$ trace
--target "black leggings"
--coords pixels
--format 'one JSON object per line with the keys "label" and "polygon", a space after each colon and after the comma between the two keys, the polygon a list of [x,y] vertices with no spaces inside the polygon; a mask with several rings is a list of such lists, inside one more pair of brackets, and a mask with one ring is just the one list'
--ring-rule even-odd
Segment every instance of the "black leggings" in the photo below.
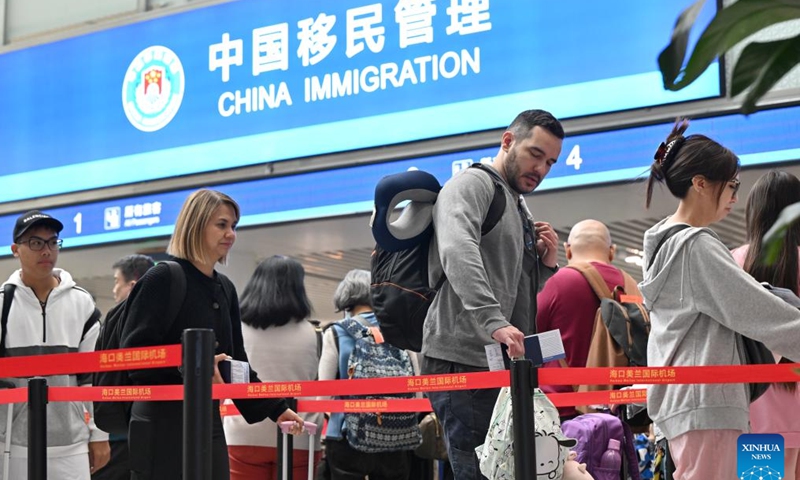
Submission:
{"label": "black leggings", "polygon": [[371,480],[409,480],[409,451],[400,451],[373,453],[366,453],[353,449],[345,439],[340,440],[326,439],[325,443],[327,462],[330,469],[332,480],[362,480],[368,475]]}
{"label": "black leggings", "polygon": [[[182,479],[183,402],[134,402],[128,438],[130,454],[131,480],[177,480]],[[219,414],[219,404],[215,401],[213,406],[212,433],[212,480],[230,480],[228,453],[221,418]]]}

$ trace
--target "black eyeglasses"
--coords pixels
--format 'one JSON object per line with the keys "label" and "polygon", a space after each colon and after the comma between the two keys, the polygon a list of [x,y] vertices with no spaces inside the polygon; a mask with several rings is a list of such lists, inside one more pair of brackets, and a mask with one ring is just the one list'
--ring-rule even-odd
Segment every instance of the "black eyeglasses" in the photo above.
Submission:
{"label": "black eyeglasses", "polygon": [[59,250],[62,246],[63,240],[56,238],[52,238],[48,240],[43,239],[39,237],[33,236],[28,239],[23,241],[17,241],[18,244],[27,244],[29,248],[33,251],[42,251],[46,244],[51,251]]}
{"label": "black eyeglasses", "polygon": [[735,179],[730,181],[730,183],[732,183],[731,187],[733,190],[733,195],[737,195],[740,188],[741,183],[739,179]]}

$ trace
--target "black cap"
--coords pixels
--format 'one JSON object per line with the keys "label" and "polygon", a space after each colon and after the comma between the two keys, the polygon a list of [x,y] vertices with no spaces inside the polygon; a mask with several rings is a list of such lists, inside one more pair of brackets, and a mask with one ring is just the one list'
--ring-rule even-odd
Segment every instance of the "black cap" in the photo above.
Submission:
{"label": "black cap", "polygon": [[53,229],[56,233],[60,233],[63,228],[63,224],[58,220],[51,216],[38,210],[33,210],[23,214],[17,218],[13,232],[13,241],[15,242],[27,231],[34,226],[41,225],[47,226]]}

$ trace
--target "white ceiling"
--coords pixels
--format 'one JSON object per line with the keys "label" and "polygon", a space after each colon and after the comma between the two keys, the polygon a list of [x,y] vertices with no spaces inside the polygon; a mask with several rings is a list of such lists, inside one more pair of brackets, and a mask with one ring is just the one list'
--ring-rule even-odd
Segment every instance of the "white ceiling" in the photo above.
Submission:
{"label": "white ceiling", "polygon": [[[369,269],[369,259],[374,244],[366,215],[361,215],[296,223],[291,223],[240,230],[229,265],[220,269],[232,278],[240,292],[258,261],[274,254],[283,254],[295,257],[302,262],[306,270],[306,286],[318,319],[329,320],[340,317],[333,309],[331,298],[335,287],[347,271],[354,268]],[[582,219],[593,218],[607,223],[618,249],[616,264],[637,278],[641,277],[640,267],[625,263],[623,252],[638,250],[645,230],[675,209],[676,201],[662,191],[657,191],[650,210],[644,210],[644,182],[636,182],[534,194],[526,199],[535,217],[553,223],[563,242],[572,226]],[[71,272],[80,284],[94,294],[101,310],[106,311],[112,306],[111,288],[113,284],[111,266],[117,258],[131,253],[164,250],[167,238],[134,243],[128,243],[81,249],[65,249],[59,256],[59,266]],[[713,227],[729,247],[740,245],[744,240],[744,205],[747,193],[755,181],[766,169],[742,171],[742,197],[729,217]],[[5,278],[17,265],[16,260],[9,257],[0,260],[0,277]],[[800,164],[782,168],[800,176]],[[566,264],[561,248],[561,264]]]}

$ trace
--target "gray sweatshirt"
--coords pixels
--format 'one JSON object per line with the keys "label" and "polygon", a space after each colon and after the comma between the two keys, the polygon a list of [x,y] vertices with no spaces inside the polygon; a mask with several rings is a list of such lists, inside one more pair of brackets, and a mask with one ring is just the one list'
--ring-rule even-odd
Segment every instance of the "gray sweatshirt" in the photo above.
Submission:
{"label": "gray sweatshirt", "polygon": [[[769,292],[736,264],[731,254],[711,229],[690,227],[673,235],[660,249],[651,268],[646,268],[656,247],[671,225],[666,218],[647,231],[644,238],[644,281],[639,285],[646,305],[650,312],[652,325],[648,345],[648,365],[656,366],[741,365],[736,342],[736,332],[762,342],[772,351],[783,356],[800,359],[800,312]],[[652,385],[648,387],[647,403],[649,414],[669,440],[691,430],[726,429],[749,431],[749,400],[747,386],[742,384],[693,384],[689,385]]]}
{"label": "gray sweatshirt", "polygon": [[[519,195],[512,192],[505,182],[506,208],[502,218],[487,235],[481,236],[481,226],[488,213],[495,189],[492,179],[486,173],[470,167],[447,182],[437,197],[433,214],[435,237],[430,250],[429,268],[431,285],[435,285],[444,270],[448,279],[436,295],[425,320],[422,353],[429,357],[473,366],[488,368],[484,346],[495,342],[491,336],[495,330],[512,324],[526,334],[532,334],[535,327],[535,294],[532,278],[536,264],[535,254],[525,251],[522,220],[518,210]],[[553,273],[549,268],[539,263],[539,290]],[[531,217],[523,202],[524,212]]]}

